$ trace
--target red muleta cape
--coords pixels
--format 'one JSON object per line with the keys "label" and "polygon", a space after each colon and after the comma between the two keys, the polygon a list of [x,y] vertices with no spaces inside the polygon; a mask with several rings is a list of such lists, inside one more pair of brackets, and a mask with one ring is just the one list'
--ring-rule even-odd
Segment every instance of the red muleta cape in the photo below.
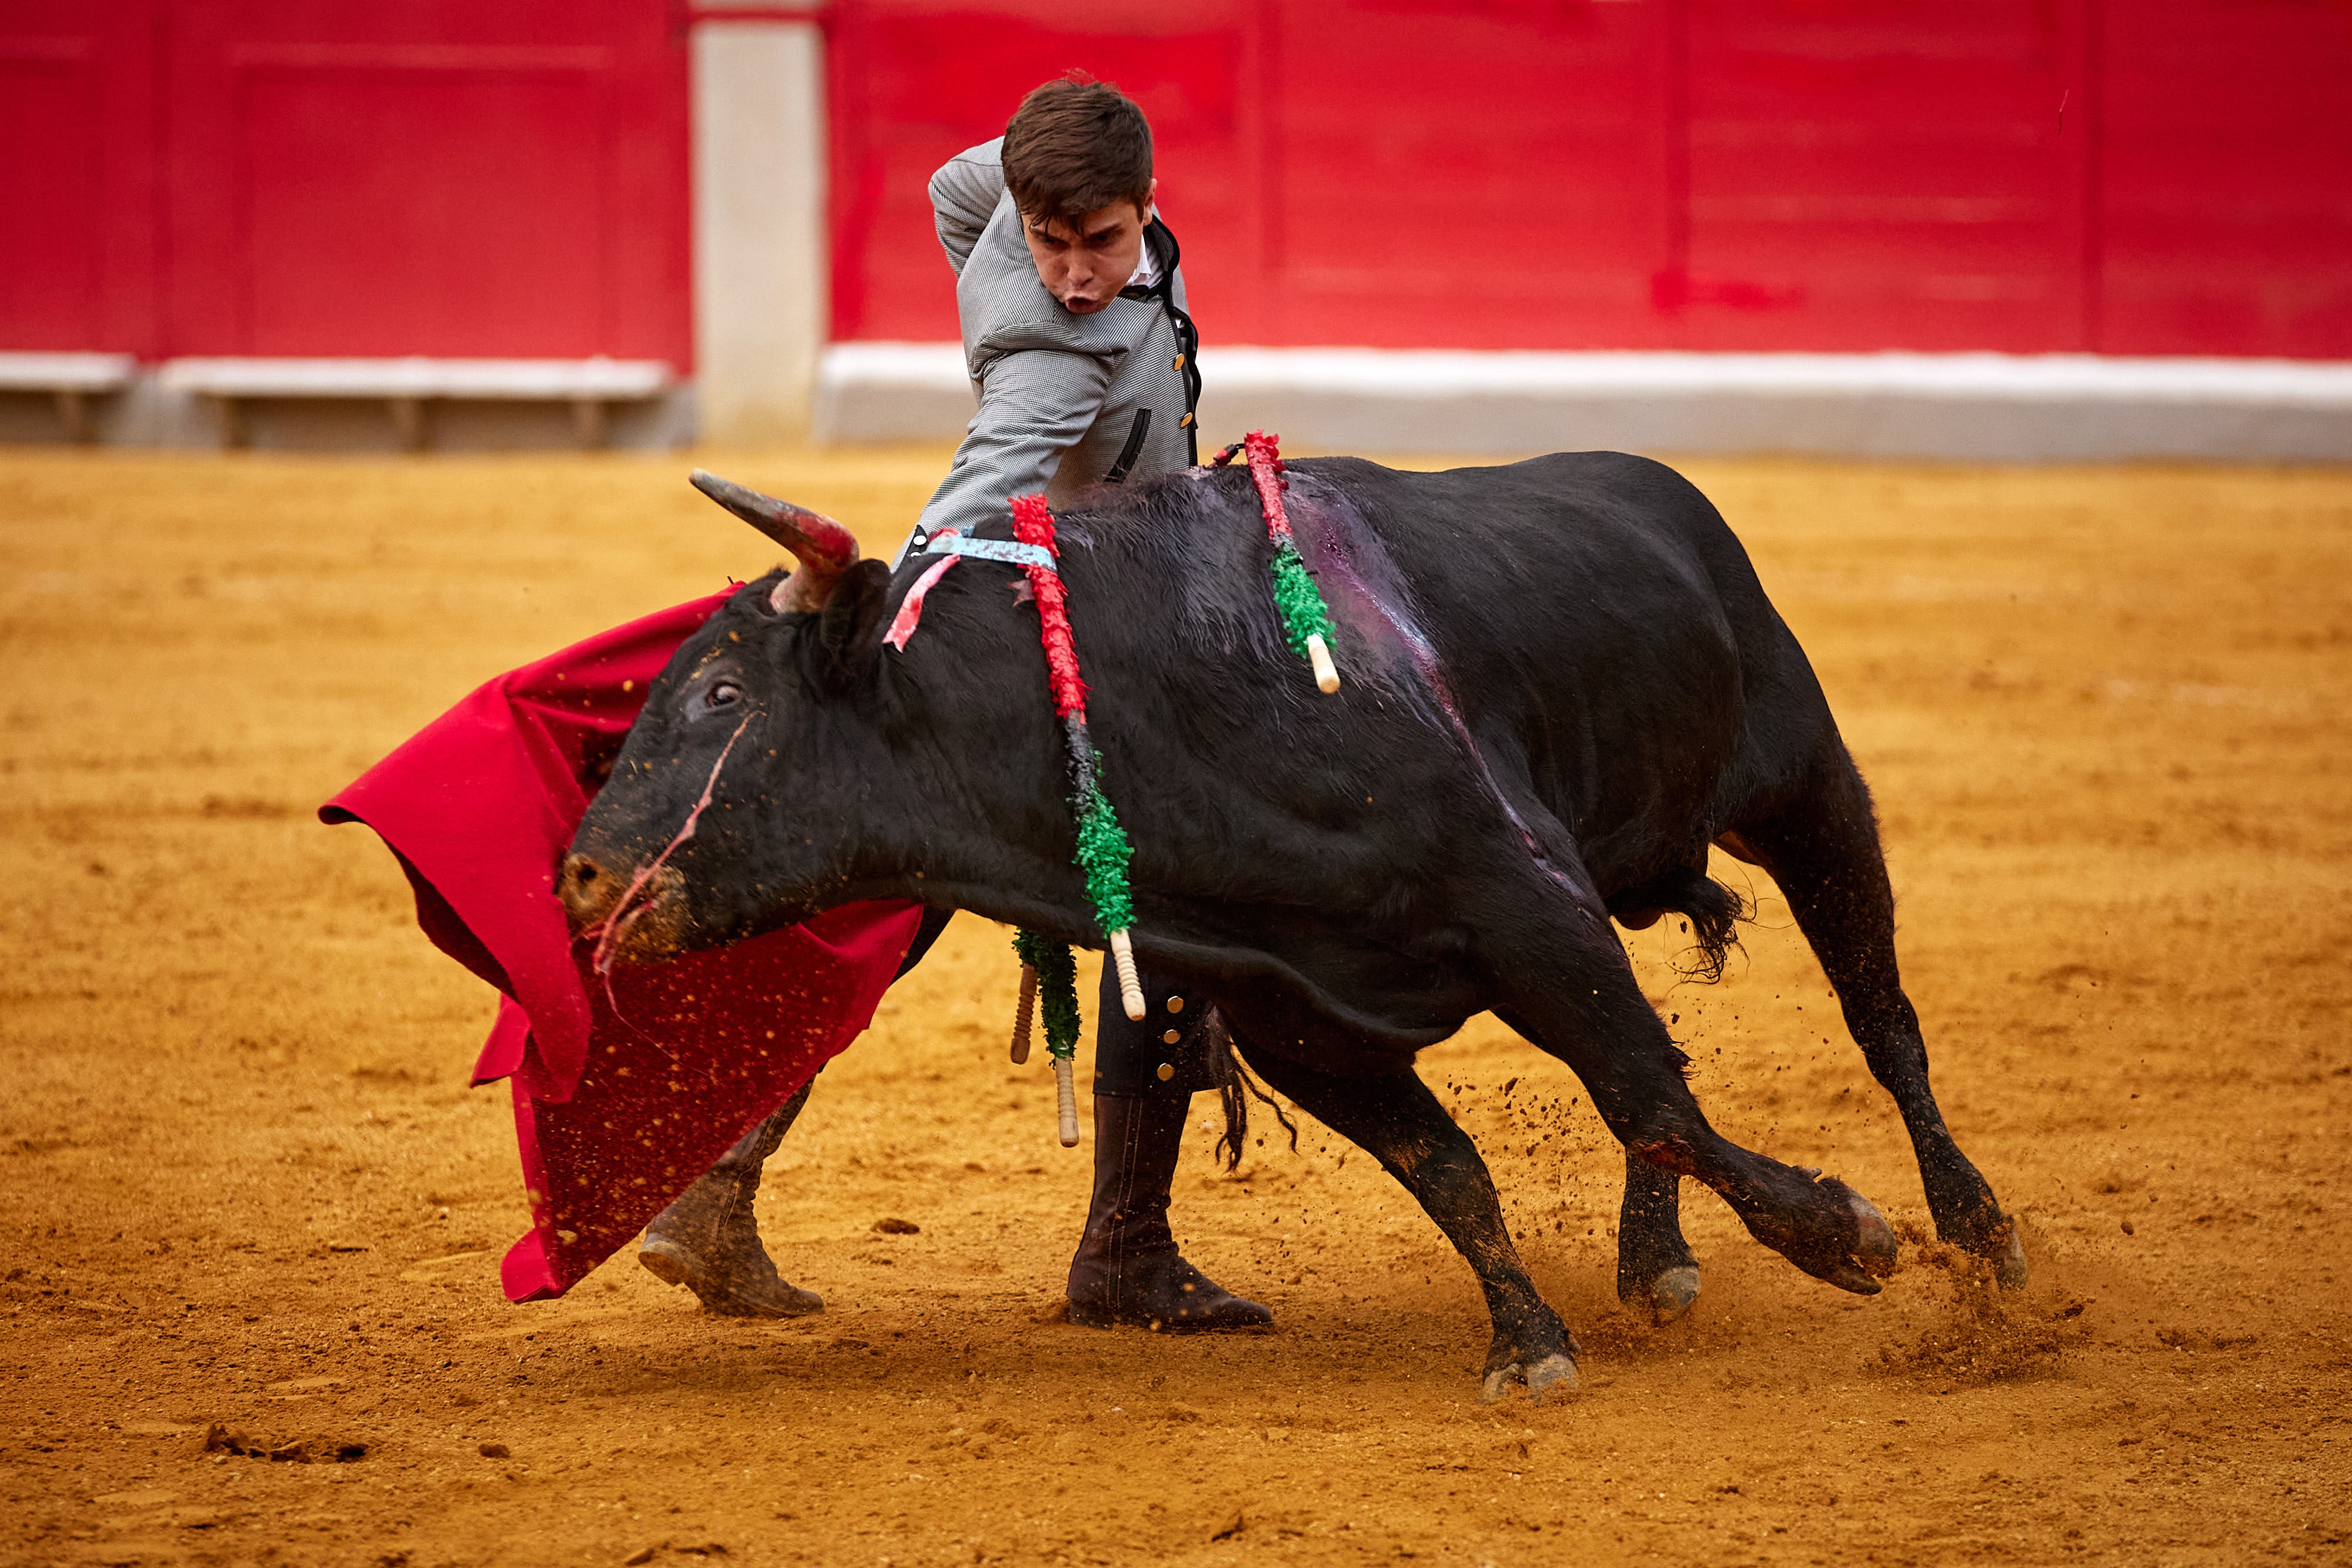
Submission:
{"label": "red muleta cape", "polygon": [[725,601],[721,593],[629,623],[488,682],[320,808],[324,822],[364,821],[393,849],[415,890],[418,922],[433,943],[502,993],[499,1011],[473,1072],[475,1083],[509,1078],[532,1228],[508,1251],[501,1269],[505,1292],[517,1302],[559,1296],[624,1245],[749,1128],[767,1116],[866,1028],[914,936],[920,906],[873,901],[834,909],[803,925],[670,962],[593,975],[553,892],[555,872],[581,818],[655,678],[678,645]]}

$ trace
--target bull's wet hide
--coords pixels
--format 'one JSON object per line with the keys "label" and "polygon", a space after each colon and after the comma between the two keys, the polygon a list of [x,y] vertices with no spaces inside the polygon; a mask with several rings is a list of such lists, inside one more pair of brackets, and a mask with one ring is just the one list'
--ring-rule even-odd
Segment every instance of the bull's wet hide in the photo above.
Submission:
{"label": "bull's wet hide", "polygon": [[[1199,986],[1268,1086],[1382,1161],[1477,1272],[1496,1326],[1484,1393],[1566,1386],[1576,1350],[1515,1256],[1488,1172],[1411,1069],[1413,1056],[1486,1009],[1577,1074],[1612,1133],[1658,1173],[1693,1177],[1729,1204],[1751,1236],[1815,1279],[1867,1295],[1893,1268],[1895,1238],[1877,1210],[1845,1185],[1743,1148],[1711,1125],[1688,1083],[1689,1059],[1636,983],[1609,915],[1683,915],[1697,945],[1699,978],[1720,973],[1743,904],[1706,874],[1707,844],[1727,838],[1752,856],[1785,897],[1875,1076],[1901,1110],[1939,1233],[1977,1249],[2005,1241],[1998,1202],[1944,1124],[1895,955],[1893,896],[1868,793],[1807,660],[1720,513],[1670,468],[1622,455],[1585,452],[1498,467],[1409,474],[1344,457],[1292,465],[1292,520],[1339,629],[1348,685],[1318,695],[1289,653],[1265,589],[1264,529],[1243,475],[1182,475],[1095,498],[1061,518],[1061,574],[1096,682],[1086,708],[1132,846],[1138,959]],[[660,844],[702,793],[720,826],[678,852],[694,946],[766,928],[845,896],[910,896],[1070,939],[1094,930],[1092,884],[1072,866],[1057,717],[1075,703],[1042,700],[1029,622],[974,576],[942,579],[917,641],[886,661],[879,631],[904,583],[858,566],[812,614],[778,614],[771,578],[745,585],[667,667],[574,846],[603,865],[614,844]],[[1675,1182],[1643,1181],[1621,1234],[1620,1288],[1663,1316],[1687,1311],[1699,1281],[1679,1231]],[[741,701],[761,714],[748,768],[717,768]]]}
{"label": "bull's wet hide", "polygon": [[916,933],[922,912],[910,903],[858,903],[722,949],[689,953],[670,963],[593,968],[589,946],[573,942],[554,884],[568,844],[654,680],[680,643],[725,600],[722,594],[676,607],[604,633],[489,681],[320,808],[326,822],[363,821],[382,835],[412,881],[420,925],[436,946],[501,992],[500,1010],[475,1068],[474,1082],[509,1080],[532,1229],[508,1252],[502,1272],[507,1295],[518,1301],[558,1296],[625,1244],[864,1030]]}

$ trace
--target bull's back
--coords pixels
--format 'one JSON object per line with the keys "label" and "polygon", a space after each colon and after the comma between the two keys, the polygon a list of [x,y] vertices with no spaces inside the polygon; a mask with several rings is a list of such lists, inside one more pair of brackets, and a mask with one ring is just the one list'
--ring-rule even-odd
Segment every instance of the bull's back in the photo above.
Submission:
{"label": "bull's back", "polygon": [[1425,474],[1396,472],[1350,459],[1297,465],[1345,490],[1406,575],[1446,674],[1489,751],[1517,746],[1523,756],[1501,758],[1569,829],[1598,881],[1646,877],[1678,832],[1738,815],[1743,798],[1777,782],[1793,733],[1827,725],[1827,712],[1801,652],[1770,604],[1739,541],[1700,490],[1665,465],[1619,453],[1557,454],[1514,465]]}

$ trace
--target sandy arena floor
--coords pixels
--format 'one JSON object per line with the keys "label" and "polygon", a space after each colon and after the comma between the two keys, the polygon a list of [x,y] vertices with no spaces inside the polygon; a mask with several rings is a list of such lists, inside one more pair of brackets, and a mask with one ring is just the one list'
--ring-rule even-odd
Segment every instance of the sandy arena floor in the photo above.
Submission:
{"label": "sandy arena floor", "polygon": [[[1790,463],[1696,463],[1812,656],[1880,800],[1904,916],[1905,956],[1950,1122],[2025,1227],[2037,1281],[2021,1301],[1989,1301],[1930,1244],[1869,1301],[1809,1281],[1759,1248],[1703,1192],[1687,1202],[1707,1291],[1690,1321],[1655,1333],[1618,1313],[1611,1289],[1619,1158],[1562,1070],[1486,1019],[1423,1059],[1481,1140],[1537,1280],[1584,1339],[1587,1388],[1562,1406],[1475,1403],[1486,1322],[1471,1274],[1377,1169],[1310,1125],[1297,1155],[1271,1140],[1228,1178],[1199,1134],[1179,1178],[1176,1222],[1193,1259],[1279,1313],[1271,1336],[1205,1341],[1088,1332],[1049,1321],[1084,1205],[1087,1155],[1055,1146],[1049,1077],[1003,1058],[1015,973],[1001,931],[967,917],[832,1071],[771,1171],[760,1217],[788,1276],[825,1294],[824,1314],[781,1325],[709,1320],[623,1256],[557,1304],[505,1305],[494,1265],[525,1221],[504,1091],[463,1086],[491,997],[417,934],[395,864],[365,830],[318,826],[314,804],[488,675],[595,630],[765,569],[772,550],[686,488],[682,458],[284,461],[16,451],[0,456],[6,954],[0,1067],[0,1558],[9,1563],[442,1564],[1144,1563],[2210,1563],[2352,1562],[2352,1170],[2344,955],[2352,949],[2352,471],[1987,470]],[[1906,1145],[1769,883],[1732,868],[1763,908],[1724,985],[1674,985],[1666,925],[1632,939],[1636,962],[1700,1062],[1699,1094],[1734,1138],[1851,1178],[1917,1240],[1924,1210]],[[929,451],[705,460],[894,539],[945,459]],[[205,1452],[208,1426],[366,1447],[357,1461],[301,1464]]]}

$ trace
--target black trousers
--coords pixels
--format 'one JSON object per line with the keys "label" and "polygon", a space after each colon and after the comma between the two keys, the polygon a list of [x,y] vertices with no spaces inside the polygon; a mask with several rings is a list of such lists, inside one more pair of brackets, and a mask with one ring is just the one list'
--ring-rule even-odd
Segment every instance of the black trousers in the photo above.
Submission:
{"label": "black trousers", "polygon": [[1145,1017],[1139,1021],[1128,1019],[1114,967],[1106,959],[1098,1000],[1093,1090],[1097,1094],[1182,1100],[1216,1085],[1208,1060],[1206,1032],[1199,1026],[1208,1004],[1183,983],[1144,970],[1139,976],[1146,998]]}
{"label": "black trousers", "polygon": [[[1145,971],[1139,975],[1146,996],[1146,1017],[1140,1021],[1128,1019],[1114,967],[1106,960],[1098,1000],[1093,1092],[1108,1095],[1180,1099],[1216,1086],[1208,1059],[1206,1036],[1199,1026],[1207,1004],[1178,982]],[[902,977],[915,967],[944,930],[952,911],[928,910],[897,976]]]}

